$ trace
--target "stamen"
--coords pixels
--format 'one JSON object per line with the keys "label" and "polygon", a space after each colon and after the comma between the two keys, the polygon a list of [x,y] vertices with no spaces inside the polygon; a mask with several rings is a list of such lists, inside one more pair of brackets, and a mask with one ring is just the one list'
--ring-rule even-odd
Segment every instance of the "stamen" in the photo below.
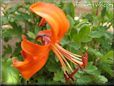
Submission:
{"label": "stamen", "polygon": [[65,69],[66,66],[64,62],[61,57],[56,50],[56,49],[52,44],[52,49],[53,51],[57,56],[62,66],[63,71],[65,72],[65,71],[66,67]]}
{"label": "stamen", "polygon": [[82,57],[82,56],[72,53],[68,51],[63,48],[58,44],[56,43],[55,45],[61,49],[67,52],[68,53],[69,53],[77,57]]}
{"label": "stamen", "polygon": [[[71,53],[66,53],[63,49],[59,48],[62,46],[57,47],[59,46],[53,45],[52,46],[53,48],[52,49],[59,59],[61,64],[62,64],[62,68],[64,72],[65,79],[67,80],[72,79],[70,80],[74,80],[73,75],[74,77],[74,75],[83,64],[82,59],[78,59],[77,61],[77,59],[72,57],[70,54]],[[74,71],[73,69],[70,65],[68,61],[66,60],[68,60],[77,65],[78,65],[78,69],[77,67]],[[78,57],[77,56],[77,58],[78,58]],[[79,60],[80,60],[80,61],[79,62]],[[70,70],[70,71],[69,72],[69,70]],[[69,74],[68,75],[68,73],[69,73]]]}
{"label": "stamen", "polygon": [[[64,57],[63,55],[62,57],[64,61],[67,65],[68,67],[71,71],[72,73],[73,71],[73,70],[68,62]],[[67,71],[69,71],[68,69]]]}
{"label": "stamen", "polygon": [[70,75],[71,77],[75,76],[73,75],[76,74],[77,70],[78,72],[79,67],[75,69]]}
{"label": "stamen", "polygon": [[54,53],[56,54],[59,59],[62,66],[66,66],[65,65],[59,54],[54,50],[56,49],[53,49]]}
{"label": "stamen", "polygon": [[45,17],[44,19],[43,17],[38,25],[39,26],[44,26],[46,23]]}
{"label": "stamen", "polygon": [[[56,47],[56,49],[58,53],[63,59],[65,63],[66,63],[68,67],[71,71],[72,73],[73,71],[73,70],[70,65],[66,59],[67,58],[63,58],[65,57],[60,53],[58,49]],[[68,69],[67,71],[69,71]]]}
{"label": "stamen", "polygon": [[77,60],[81,61],[83,60],[79,58],[75,56],[74,56],[71,54],[66,52],[66,51],[59,49],[62,53],[69,55],[69,56],[75,58],[73,59],[77,59]]}
{"label": "stamen", "polygon": [[69,77],[68,79],[70,79],[74,81],[74,80],[73,76],[70,76],[67,71],[66,72]]}
{"label": "stamen", "polygon": [[73,57],[71,58],[81,61],[83,60],[70,54],[64,51],[59,49],[63,54],[68,56],[69,57]]}
{"label": "stamen", "polygon": [[[68,74],[68,72],[72,74],[73,70],[68,62],[64,57],[62,54],[63,53],[60,53],[58,49],[54,46],[53,45],[53,50],[59,59],[61,64],[63,64],[61,65],[65,67],[62,67],[64,74],[66,80],[70,80],[68,79],[74,80],[73,76],[70,76],[70,74]],[[70,68],[71,71],[69,71]],[[65,63],[66,63],[66,64],[65,65]],[[67,69],[67,67],[68,67],[68,68]]]}
{"label": "stamen", "polygon": [[[73,58],[75,56],[68,54],[70,53],[65,52],[66,50],[60,46],[59,47],[56,43],[56,46],[62,54],[64,54],[65,57],[69,60],[75,64],[77,64],[81,67],[83,63],[82,64],[82,59],[81,59],[77,57]],[[78,58],[78,59],[77,60],[77,58]],[[79,61],[78,62],[78,60],[79,60]]]}
{"label": "stamen", "polygon": [[66,81],[68,81],[70,79],[68,74],[67,74],[65,70],[64,76]]}
{"label": "stamen", "polygon": [[[82,56],[72,53],[68,51],[63,48],[57,43],[53,44],[51,44],[53,52],[55,53],[60,62],[62,67],[61,67],[64,73],[65,79],[68,80],[70,79],[74,81],[74,77],[73,79],[74,74],[79,70],[77,69],[81,69],[84,68],[87,64],[87,57],[86,59],[87,54],[86,54]],[[41,35],[37,35],[39,36],[35,39],[40,40],[41,40],[44,45],[48,44],[50,41],[51,41],[49,36],[42,34]],[[74,65],[75,63],[75,68],[76,66],[75,70],[70,64],[68,61],[68,60],[72,62]],[[83,58],[80,58],[81,57]]]}

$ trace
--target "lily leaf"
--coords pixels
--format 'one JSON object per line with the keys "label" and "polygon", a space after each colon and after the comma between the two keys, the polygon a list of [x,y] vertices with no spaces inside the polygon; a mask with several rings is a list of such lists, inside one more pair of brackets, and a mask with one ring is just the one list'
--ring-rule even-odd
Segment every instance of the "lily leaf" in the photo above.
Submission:
{"label": "lily leaf", "polygon": [[89,35],[88,35],[90,32],[90,27],[85,25],[85,26],[82,27],[79,32],[76,32],[73,37],[73,39],[77,42],[75,43],[88,42],[89,38],[88,39]]}
{"label": "lily leaf", "polygon": [[35,39],[35,34],[29,31],[27,34],[30,38]]}
{"label": "lily leaf", "polygon": [[68,14],[72,17],[76,16],[75,15],[75,8],[73,4],[74,3],[69,2],[71,3],[64,3],[63,10],[64,10],[66,14]]}
{"label": "lily leaf", "polygon": [[103,56],[102,56],[101,60],[103,61],[109,59],[109,58],[113,58],[114,52],[114,51],[110,50],[112,51],[110,51],[106,54]]}
{"label": "lily leaf", "polygon": [[100,84],[104,84],[109,81],[108,80],[105,76],[100,75],[98,76],[97,76],[95,80],[96,84],[98,83]]}
{"label": "lily leaf", "polygon": [[11,84],[15,84],[19,83],[19,75],[18,71],[14,68],[12,67],[11,63],[11,59],[7,59],[3,61],[2,64],[2,76],[3,74],[2,79],[3,84],[4,83]]}
{"label": "lily leaf", "polygon": [[64,76],[63,72],[58,70],[58,72],[57,70],[54,74],[54,76],[53,80],[55,81],[59,81],[64,82],[64,81],[63,77],[64,78],[63,74]]}

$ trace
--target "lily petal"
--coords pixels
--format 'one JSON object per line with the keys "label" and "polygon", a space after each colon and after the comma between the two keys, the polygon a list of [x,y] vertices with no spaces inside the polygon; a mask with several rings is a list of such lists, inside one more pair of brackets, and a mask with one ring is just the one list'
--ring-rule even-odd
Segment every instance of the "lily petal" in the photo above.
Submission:
{"label": "lily petal", "polygon": [[29,79],[31,77],[45,65],[48,58],[48,55],[50,50],[49,45],[39,46],[41,45],[35,44],[29,41],[24,37],[23,36],[23,40],[21,44],[22,50],[22,52],[21,52],[24,58],[24,61],[18,61],[17,59],[13,59],[13,66],[17,68],[25,79]]}
{"label": "lily petal", "polygon": [[[50,49],[50,45],[49,47],[50,44],[45,45],[41,46],[42,45],[34,44],[35,43],[28,41],[30,40],[24,39],[23,40],[21,43],[22,50],[27,53],[34,57],[40,56],[41,56],[45,53],[44,52],[48,50],[49,52]],[[39,58],[40,58],[41,57],[39,57]]]}
{"label": "lily petal", "polygon": [[66,31],[67,31],[69,27],[69,23],[64,13],[61,9],[57,7],[53,4],[41,2],[37,2],[39,3],[36,3],[30,6],[30,10],[32,11],[43,18],[45,18],[45,19],[49,24],[51,27],[52,34],[51,38],[52,40],[50,41],[57,42],[55,41],[60,41],[60,40],[64,35]]}
{"label": "lily petal", "polygon": [[[22,61],[18,61],[19,60],[13,59],[13,66],[15,66],[20,72],[25,79],[28,79],[31,78],[38,71],[44,66],[48,58],[48,53],[45,53],[45,55],[42,56],[42,58],[40,60],[29,60],[30,61],[26,60],[22,62]],[[28,55],[25,55],[28,56]],[[27,54],[27,53],[26,53]]]}

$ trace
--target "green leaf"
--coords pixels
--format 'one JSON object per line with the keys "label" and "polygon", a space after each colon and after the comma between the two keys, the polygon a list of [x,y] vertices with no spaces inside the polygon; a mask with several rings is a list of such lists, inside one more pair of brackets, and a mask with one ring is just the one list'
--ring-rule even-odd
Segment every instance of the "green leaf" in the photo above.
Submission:
{"label": "green leaf", "polygon": [[2,66],[2,74],[3,76],[2,77],[3,83],[11,84],[15,84],[19,83],[19,74],[17,70],[10,65],[12,65],[11,60],[12,59],[7,59],[3,61]]}
{"label": "green leaf", "polygon": [[85,75],[83,75],[83,76],[77,79],[76,84],[81,85],[86,85],[91,83],[92,81],[92,80],[89,76]]}
{"label": "green leaf", "polygon": [[57,71],[59,66],[55,59],[55,57],[54,59],[52,54],[50,57],[49,55],[50,59],[49,57],[48,61],[46,65],[46,69],[47,67],[48,71],[52,72],[56,72]]}
{"label": "green leaf", "polygon": [[108,81],[106,77],[102,76],[100,72],[96,66],[92,65],[92,62],[89,62],[88,66],[86,67],[87,68],[82,71],[80,69],[77,74],[75,76],[77,80],[76,84],[82,85],[93,84],[91,83],[99,84],[103,84],[107,82]]}
{"label": "green leaf", "polygon": [[100,26],[96,27],[94,31],[90,31],[92,32],[88,35],[92,38],[101,38],[105,36],[106,38],[110,36],[109,35],[106,30],[107,30],[107,27],[103,26]]}
{"label": "green leaf", "polygon": [[92,48],[88,48],[88,52],[92,55],[95,55],[97,57],[102,57],[103,56],[101,52],[96,50]]}
{"label": "green leaf", "polygon": [[[114,76],[112,67],[113,63],[113,57],[114,51],[110,50],[112,51],[110,51],[100,58],[98,65],[98,66],[100,69],[101,70],[106,73],[107,73],[111,76],[113,77]],[[104,66],[104,64],[105,64],[105,65]]]}
{"label": "green leaf", "polygon": [[6,29],[8,30],[3,30],[3,34],[2,32],[4,38],[11,38],[12,36],[13,34],[14,36],[14,30],[12,29]]}
{"label": "green leaf", "polygon": [[93,39],[91,37],[87,36],[87,38],[86,36],[84,40],[83,38],[83,42],[85,42],[86,43],[91,41]]}
{"label": "green leaf", "polygon": [[74,19],[69,15],[66,16],[68,17],[70,24],[70,29],[73,28],[73,27],[75,23]]}
{"label": "green leaf", "polygon": [[93,15],[92,14],[88,14],[83,17],[87,19],[88,19],[89,22],[93,22]]}
{"label": "green leaf", "polygon": [[75,8],[72,2],[68,3],[64,3],[63,9],[67,15],[69,15],[74,18],[75,14]]}
{"label": "green leaf", "polygon": [[85,41],[85,38],[88,37],[89,31],[90,33],[90,27],[89,26],[86,26],[82,27],[79,33],[80,39],[82,42]]}
{"label": "green leaf", "polygon": [[6,45],[5,47],[4,45],[4,51],[3,55],[10,54],[12,54],[12,47],[10,45]]}
{"label": "green leaf", "polygon": [[93,75],[99,75],[100,73],[97,68],[97,67],[92,65],[92,63],[89,63],[87,67],[84,71],[88,74]]}
{"label": "green leaf", "polygon": [[14,5],[14,6],[8,9],[7,12],[9,14],[11,14],[15,12],[16,10],[17,12],[18,6],[19,5]]}
{"label": "green leaf", "polygon": [[80,19],[80,21],[76,24],[74,28],[79,32],[83,27],[89,26],[90,28],[90,24],[87,19]]}
{"label": "green leaf", "polygon": [[24,18],[24,20],[28,21],[29,20],[31,16],[26,13],[22,15],[22,18]]}
{"label": "green leaf", "polygon": [[37,36],[38,31],[39,33],[40,28],[36,25],[34,29],[35,36],[36,34]]}
{"label": "green leaf", "polygon": [[30,38],[35,39],[36,35],[35,37],[35,34],[29,31],[27,34]]}
{"label": "green leaf", "polygon": [[69,44],[69,42],[67,38],[65,36],[61,41],[61,45],[63,46]]}
{"label": "green leaf", "polygon": [[1,23],[2,21],[2,25],[9,23],[8,22],[7,16],[2,16]]}
{"label": "green leaf", "polygon": [[53,80],[55,81],[59,81],[64,82],[64,78],[63,74],[64,76],[63,71],[58,71],[60,70],[56,71],[54,74],[54,76]]}
{"label": "green leaf", "polygon": [[112,51],[109,51],[108,53],[103,56],[102,56],[101,60],[103,61],[108,59],[111,58],[113,59],[114,51],[110,50]]}
{"label": "green leaf", "polygon": [[44,84],[45,82],[45,77],[43,76],[42,76],[38,77],[37,81],[38,79],[38,84]]}
{"label": "green leaf", "polygon": [[99,38],[103,36],[105,34],[103,32],[99,31],[93,31],[90,33],[90,37],[95,38]]}
{"label": "green leaf", "polygon": [[88,35],[90,32],[90,27],[85,25],[86,26],[81,27],[80,31],[75,34],[74,33],[73,39],[77,42],[75,43],[87,42],[91,40],[92,39],[87,38],[90,36]]}
{"label": "green leaf", "polygon": [[102,11],[101,12],[101,16],[104,17],[106,13],[106,7],[103,7]]}
{"label": "green leaf", "polygon": [[29,23],[29,21],[31,17],[31,16],[26,13],[21,12],[17,12],[19,13],[15,16],[15,21],[28,21]]}
{"label": "green leaf", "polygon": [[[112,77],[114,77],[114,72],[111,66],[112,65],[110,65],[107,63],[103,62],[99,62],[98,64],[99,70],[101,70],[103,72],[108,74]],[[105,65],[104,66],[104,64],[105,64]]]}
{"label": "green leaf", "polygon": [[72,51],[75,51],[79,49],[81,45],[82,44],[74,43],[76,42],[72,42],[67,45],[70,47]]}
{"label": "green leaf", "polygon": [[95,83],[98,84],[104,84],[109,81],[108,80],[105,76],[104,76],[100,75],[95,78]]}
{"label": "green leaf", "polygon": [[3,37],[5,38],[9,38],[16,37],[20,38],[20,35],[22,35],[22,30],[20,26],[15,26],[14,23],[12,23],[14,26],[12,29],[4,29],[3,32]]}

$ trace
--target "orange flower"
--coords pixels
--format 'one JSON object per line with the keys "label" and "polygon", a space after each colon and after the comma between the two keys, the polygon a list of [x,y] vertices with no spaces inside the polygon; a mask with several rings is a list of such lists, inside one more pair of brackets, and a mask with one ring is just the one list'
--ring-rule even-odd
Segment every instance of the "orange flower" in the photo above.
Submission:
{"label": "orange flower", "polygon": [[[51,50],[55,53],[61,64],[61,67],[64,73],[65,77],[66,80],[70,80],[68,79],[74,80],[73,75],[79,70],[77,69],[83,68],[87,65],[88,57],[87,52],[86,54],[82,56],[75,54],[72,53],[66,50],[59,45],[60,40],[62,39],[64,35],[68,30],[69,26],[69,22],[66,17],[64,13],[61,9],[57,7],[53,4],[41,2],[39,2],[30,6],[30,10],[36,14],[42,17],[42,19],[40,23],[39,22],[39,26],[41,26],[45,25],[46,21],[51,27],[51,29],[50,30],[46,30],[40,31],[37,35],[36,40],[40,40],[42,43],[42,45],[37,44],[33,43],[28,40],[27,39],[24,35],[22,37],[23,41],[21,43],[22,50],[21,53],[24,58],[24,61],[18,61],[17,59],[13,59],[13,66],[17,68],[25,79],[29,79],[30,78],[37,72],[45,65],[48,58],[49,51]],[[76,68],[75,69],[70,66],[69,60],[70,61],[74,64]]]}

